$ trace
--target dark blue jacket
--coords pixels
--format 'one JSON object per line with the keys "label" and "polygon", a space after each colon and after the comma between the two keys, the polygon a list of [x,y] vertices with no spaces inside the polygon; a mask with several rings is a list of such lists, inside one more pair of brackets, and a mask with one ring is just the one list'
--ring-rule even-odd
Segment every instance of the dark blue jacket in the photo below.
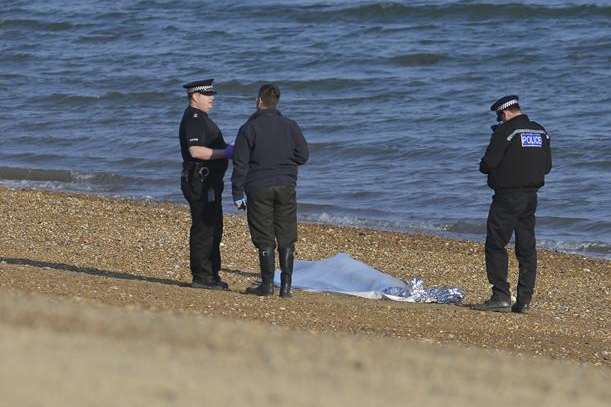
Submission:
{"label": "dark blue jacket", "polygon": [[255,112],[240,129],[236,138],[233,159],[232,192],[234,200],[242,199],[245,193],[257,189],[273,186],[296,185],[298,172],[297,167],[305,163],[309,157],[308,147],[305,139],[297,123],[285,117],[277,109],[266,109]]}

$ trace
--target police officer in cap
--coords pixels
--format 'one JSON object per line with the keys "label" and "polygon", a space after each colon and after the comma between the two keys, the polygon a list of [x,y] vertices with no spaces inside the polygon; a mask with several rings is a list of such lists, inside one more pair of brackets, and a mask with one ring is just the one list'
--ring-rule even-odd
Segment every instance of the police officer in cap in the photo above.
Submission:
{"label": "police officer in cap", "polygon": [[275,249],[277,243],[281,273],[280,297],[290,297],[294,256],[294,245],[297,239],[297,206],[295,189],[298,175],[298,167],[306,162],[309,156],[308,147],[300,128],[296,122],[282,115],[277,109],[280,91],[276,85],[266,84],[260,88],[256,102],[257,110],[240,129],[235,144],[235,153],[233,159],[232,190],[235,205],[240,209],[247,209],[247,218],[252,240],[259,251],[261,283],[252,287],[247,288],[246,293],[262,296],[272,295],[275,266]]}
{"label": "police officer in cap", "polygon": [[[490,107],[497,115],[498,125],[492,126],[493,132],[485,154],[480,163],[480,171],[488,176],[488,186],[494,190],[494,194],[487,221],[487,236],[485,246],[485,254],[487,277],[492,286],[492,297],[487,301],[472,307],[479,310],[523,313],[527,312],[534,292],[537,266],[535,231],[535,214],[537,207],[537,190],[544,185],[545,175],[549,173],[552,167],[552,162],[549,133],[540,125],[521,112],[517,96],[511,95],[499,99]],[[505,248],[515,231],[515,251],[519,264],[519,272],[516,301],[512,306],[508,275],[508,256]]]}
{"label": "police officer in cap", "polygon": [[192,222],[189,241],[190,257],[190,267],[193,279],[191,287],[223,290],[227,290],[228,286],[219,276],[221,265],[220,245],[223,231],[222,194],[224,185],[223,178],[233,151],[233,146],[226,143],[217,125],[207,116],[214,104],[215,91],[212,79],[187,83],[183,85],[188,95],[189,105],[185,110],[180,125],[179,135],[183,166],[181,181],[181,188],[184,196],[189,203]]}

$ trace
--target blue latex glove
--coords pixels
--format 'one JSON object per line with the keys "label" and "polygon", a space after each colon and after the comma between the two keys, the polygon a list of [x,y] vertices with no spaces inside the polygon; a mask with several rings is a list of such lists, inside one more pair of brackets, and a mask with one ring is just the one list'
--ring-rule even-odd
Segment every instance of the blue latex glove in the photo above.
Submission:
{"label": "blue latex glove", "polygon": [[234,146],[233,144],[229,144],[226,148],[225,151],[225,155],[227,159],[232,159],[234,151]]}
{"label": "blue latex glove", "polygon": [[247,201],[245,196],[244,198],[237,200],[234,201],[234,206],[239,210],[245,210],[247,206]]}

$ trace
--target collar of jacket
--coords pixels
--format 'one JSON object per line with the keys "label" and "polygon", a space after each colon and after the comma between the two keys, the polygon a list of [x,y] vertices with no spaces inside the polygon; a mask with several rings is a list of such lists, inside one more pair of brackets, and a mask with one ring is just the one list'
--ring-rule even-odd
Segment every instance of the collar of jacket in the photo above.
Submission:
{"label": "collar of jacket", "polygon": [[511,124],[511,125],[524,122],[528,122],[529,120],[528,116],[525,114],[521,114],[519,115],[514,117],[506,122],[505,124]]}
{"label": "collar of jacket", "polygon": [[207,116],[209,115],[205,112],[201,110],[190,105],[187,107],[189,108],[191,112],[195,113],[199,113],[205,116]]}
{"label": "collar of jacket", "polygon": [[529,117],[525,114],[520,114],[505,122],[499,127],[499,130],[504,131],[515,128],[518,128],[529,122]]}
{"label": "collar of jacket", "polygon": [[282,116],[281,112],[279,111],[275,108],[268,108],[266,109],[260,109],[255,112],[252,116],[253,119],[263,115],[275,115]]}

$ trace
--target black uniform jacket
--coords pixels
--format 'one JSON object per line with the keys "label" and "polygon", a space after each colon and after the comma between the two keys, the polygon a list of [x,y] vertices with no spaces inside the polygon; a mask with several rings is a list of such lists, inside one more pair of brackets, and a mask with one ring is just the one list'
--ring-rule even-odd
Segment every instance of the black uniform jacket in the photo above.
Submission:
{"label": "black uniform jacket", "polygon": [[488,176],[488,186],[496,191],[507,189],[538,189],[544,185],[544,176],[552,170],[552,160],[550,142],[550,137],[546,130],[536,122],[530,121],[527,115],[523,114],[513,118],[497,127],[493,133],[485,154],[480,163],[480,171]]}
{"label": "black uniform jacket", "polygon": [[232,191],[234,200],[241,199],[245,191],[272,186],[289,185],[296,185],[298,172],[297,167],[305,163],[309,157],[308,147],[301,130],[296,122],[285,117],[277,109],[263,109],[253,114],[239,130],[235,145],[233,160]]}
{"label": "black uniform jacket", "polygon": [[221,182],[228,166],[228,160],[224,159],[210,160],[205,161],[196,159],[191,156],[189,152],[189,147],[194,146],[201,146],[216,149],[225,149],[227,145],[223,138],[222,134],[217,125],[210,119],[206,113],[196,108],[190,106],[185,109],[180,125],[179,136],[180,140],[181,152],[183,160],[183,170],[188,170],[196,165],[198,168],[205,167],[209,168],[209,181],[216,182]]}

